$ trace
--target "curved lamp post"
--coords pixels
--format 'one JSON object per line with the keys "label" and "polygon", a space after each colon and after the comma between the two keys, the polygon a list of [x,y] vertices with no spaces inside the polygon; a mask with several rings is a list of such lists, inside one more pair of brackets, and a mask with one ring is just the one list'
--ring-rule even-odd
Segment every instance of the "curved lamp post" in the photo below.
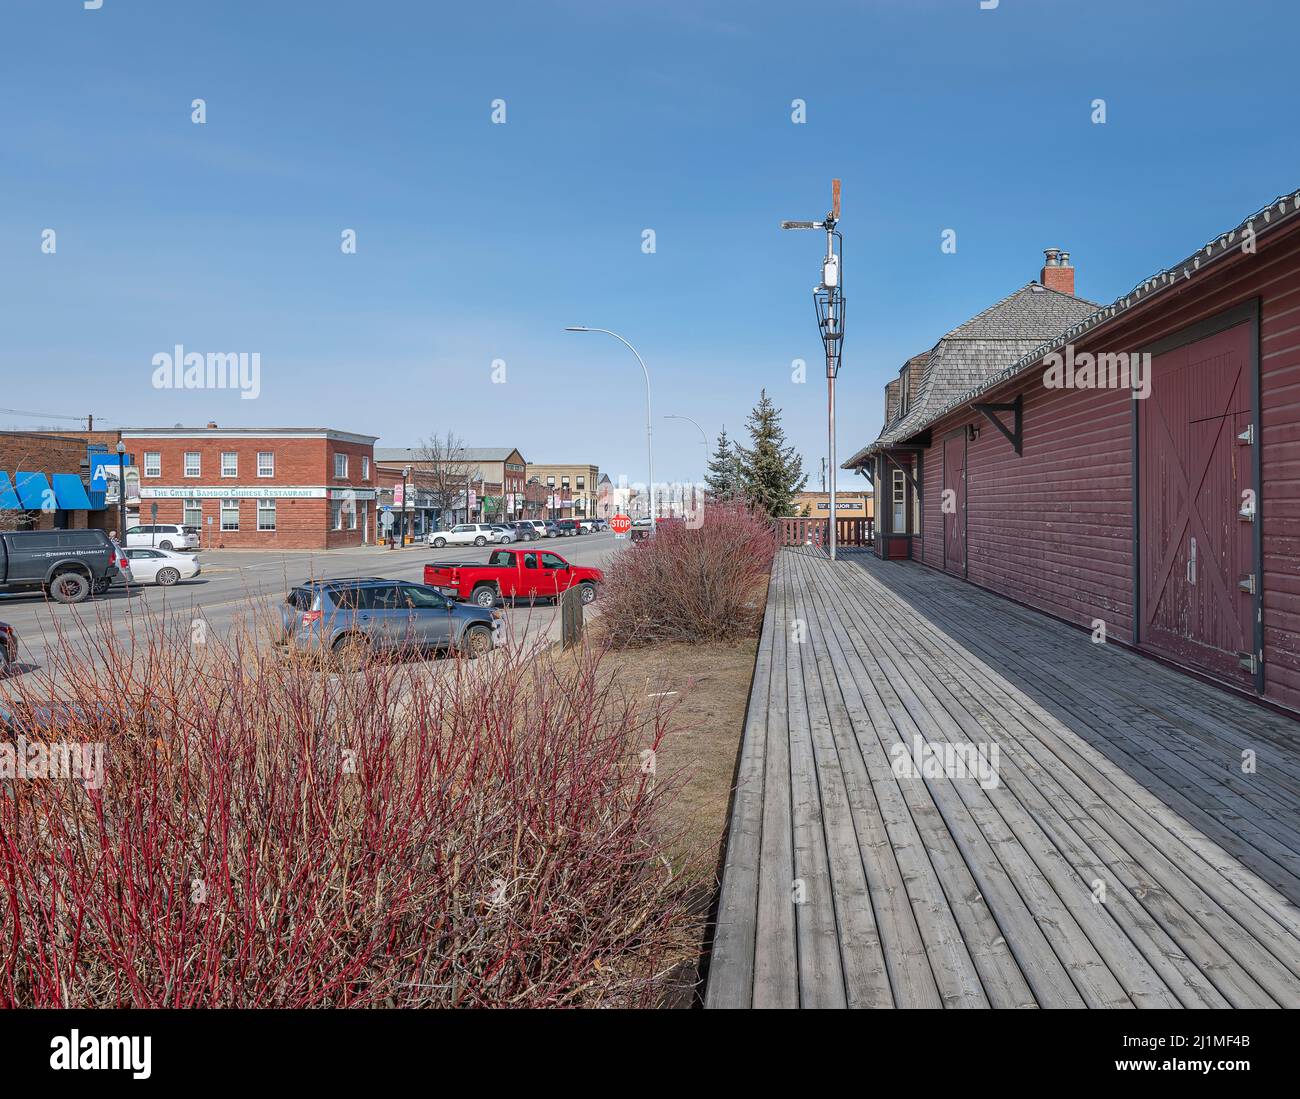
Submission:
{"label": "curved lamp post", "polygon": [[696,421],[689,417],[681,415],[669,414],[663,418],[670,419],[677,419],[692,423],[701,433],[702,444],[707,448],[709,444],[707,436],[703,428]]}
{"label": "curved lamp post", "polygon": [[650,378],[644,360],[632,345],[620,335],[610,330],[583,326],[566,326],[566,331],[577,332],[595,332],[609,335],[623,343],[634,355],[642,368],[646,385],[646,427],[648,459],[650,536],[654,537],[656,529],[655,493],[653,475],[653,457]]}

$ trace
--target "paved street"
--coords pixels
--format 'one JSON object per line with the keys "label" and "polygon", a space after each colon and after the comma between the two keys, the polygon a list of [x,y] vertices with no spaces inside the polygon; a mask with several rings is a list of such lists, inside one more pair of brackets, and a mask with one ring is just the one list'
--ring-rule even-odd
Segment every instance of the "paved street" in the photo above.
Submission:
{"label": "paved street", "polygon": [[[107,596],[72,606],[48,603],[40,596],[0,596],[0,619],[16,628],[21,640],[19,664],[9,676],[29,675],[47,667],[47,648],[60,631],[78,644],[81,625],[96,630],[101,619],[109,623],[115,635],[123,640],[147,615],[166,614],[189,630],[189,623],[200,616],[220,637],[241,620],[255,626],[258,615],[274,611],[290,587],[310,577],[379,576],[422,583],[424,565],[431,561],[485,561],[492,547],[445,547],[436,551],[423,544],[392,550],[372,545],[351,550],[276,552],[238,551],[205,551],[199,554],[202,575],[169,588],[116,586]],[[603,566],[623,542],[606,533],[540,542],[574,564]],[[559,636],[559,608],[545,602],[532,609],[506,610],[514,643],[521,644]],[[588,615],[599,609],[599,599]]]}

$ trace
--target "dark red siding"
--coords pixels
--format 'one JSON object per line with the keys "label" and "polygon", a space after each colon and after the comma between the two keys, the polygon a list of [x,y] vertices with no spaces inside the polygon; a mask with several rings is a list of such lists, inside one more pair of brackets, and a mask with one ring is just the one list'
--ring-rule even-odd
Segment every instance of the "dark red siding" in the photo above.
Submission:
{"label": "dark red siding", "polygon": [[[949,432],[973,423],[980,431],[966,451],[968,580],[1083,626],[1101,618],[1111,638],[1132,642],[1135,565],[1133,546],[1134,402],[1126,390],[1046,390],[1039,368],[980,398],[1001,404],[1023,395],[1023,457],[981,415],[965,409],[930,425],[932,444],[924,453],[924,554],[918,541],[913,554],[935,568],[943,568],[943,443]],[[1255,298],[1260,300],[1261,490],[1258,505],[1263,547],[1263,624],[1265,697],[1281,705],[1300,710],[1300,233],[1294,226],[1275,239],[1261,241],[1258,253],[1223,259],[1221,271],[1203,274],[1177,290],[1163,292],[1075,342],[1076,351],[1136,351]]]}

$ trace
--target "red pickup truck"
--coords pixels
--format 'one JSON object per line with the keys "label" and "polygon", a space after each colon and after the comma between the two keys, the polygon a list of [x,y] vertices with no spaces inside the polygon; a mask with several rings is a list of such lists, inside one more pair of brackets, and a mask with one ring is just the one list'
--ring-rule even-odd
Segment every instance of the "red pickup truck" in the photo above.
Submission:
{"label": "red pickup truck", "polygon": [[597,587],[604,579],[601,569],[572,565],[557,554],[545,549],[499,549],[492,552],[486,564],[451,562],[427,564],[424,569],[424,583],[449,597],[471,601],[483,607],[493,606],[500,598],[513,599],[556,598],[575,584],[580,589],[582,602],[589,605],[596,597]]}

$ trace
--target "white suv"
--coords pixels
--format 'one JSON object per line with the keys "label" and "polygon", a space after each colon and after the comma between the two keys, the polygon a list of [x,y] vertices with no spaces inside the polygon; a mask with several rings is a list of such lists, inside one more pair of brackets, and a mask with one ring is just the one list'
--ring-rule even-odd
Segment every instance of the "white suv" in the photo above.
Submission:
{"label": "white suv", "polygon": [[458,524],[449,530],[433,532],[428,537],[428,545],[437,548],[449,545],[470,545],[481,546],[502,540],[502,532],[490,524]]}
{"label": "white suv", "polygon": [[169,524],[134,525],[125,531],[124,544],[125,548],[153,548],[166,551],[179,550],[197,550],[200,546],[199,532],[197,527]]}

